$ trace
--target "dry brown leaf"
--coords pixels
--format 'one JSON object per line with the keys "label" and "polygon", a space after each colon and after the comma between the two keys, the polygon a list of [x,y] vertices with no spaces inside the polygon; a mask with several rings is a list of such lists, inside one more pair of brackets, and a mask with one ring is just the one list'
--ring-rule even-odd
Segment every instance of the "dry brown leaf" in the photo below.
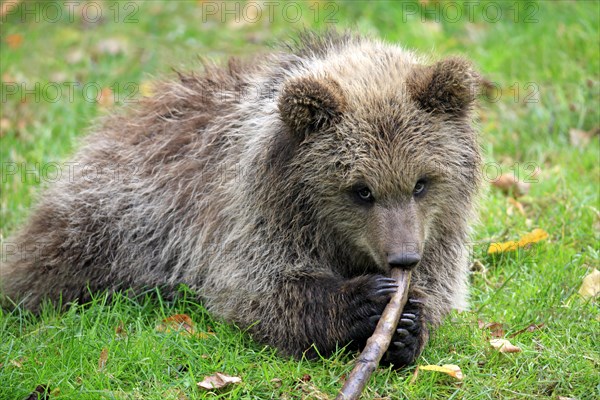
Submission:
{"label": "dry brown leaf", "polygon": [[540,241],[545,240],[549,237],[548,233],[542,229],[534,229],[533,231],[524,235],[517,241],[511,241],[499,243],[491,243],[488,249],[488,254],[500,253],[517,250],[519,248],[527,247],[531,244],[536,243]]}
{"label": "dry brown leaf", "polygon": [[127,332],[124,326],[124,325],[123,321],[119,321],[118,325],[115,328],[115,333],[118,338],[122,338],[127,336]]}
{"label": "dry brown leaf", "polygon": [[156,330],[159,332],[163,332],[168,333],[173,331],[177,331],[181,333],[186,334],[192,335],[196,332],[195,329],[194,324],[189,316],[185,314],[176,314],[163,320],[161,324],[157,325]]}
{"label": "dry brown leaf", "polygon": [[510,196],[507,200],[510,205],[517,209],[517,210],[522,216],[526,216],[526,214],[523,205],[518,201],[511,197]]}
{"label": "dry brown leaf", "polygon": [[497,350],[502,353],[514,353],[523,351],[519,347],[512,344],[509,340],[505,339],[491,339],[490,341],[490,345]]}
{"label": "dry brown leaf", "polygon": [[584,277],[583,282],[578,292],[583,298],[587,299],[592,298],[597,296],[600,291],[600,271],[594,269],[591,273]]}
{"label": "dry brown leaf", "polygon": [[525,182],[518,181],[512,173],[506,173],[495,179],[490,182],[493,186],[498,188],[507,194],[512,191],[515,196],[521,196],[528,193],[530,188],[530,184]]}
{"label": "dry brown leaf", "polygon": [[155,327],[158,332],[163,332],[167,333],[174,332],[178,332],[181,334],[194,336],[201,339],[205,339],[209,337],[214,336],[214,332],[198,332],[195,327],[193,322],[189,316],[185,314],[176,314],[165,319]]}
{"label": "dry brown leaf", "polygon": [[275,388],[278,388],[282,386],[282,380],[279,378],[274,378],[270,380],[270,384],[271,382]]}
{"label": "dry brown leaf", "polygon": [[26,357],[21,357],[18,359],[12,360],[9,362],[17,368],[22,368],[24,363],[28,360],[27,359]]}
{"label": "dry brown leaf", "polygon": [[485,323],[484,321],[478,320],[478,325],[480,329],[485,330],[489,330],[490,332],[491,337],[496,338],[500,338],[504,337],[505,333],[504,328],[502,323],[495,322],[491,322]]}
{"label": "dry brown leaf", "polygon": [[240,383],[242,380],[242,378],[230,376],[217,372],[215,374],[210,376],[206,376],[202,381],[197,383],[197,385],[200,389],[211,390],[216,389],[220,389],[232,384]]}
{"label": "dry brown leaf", "polygon": [[540,329],[546,325],[543,323],[539,323],[541,324],[531,324],[527,327],[511,334],[509,337],[511,337],[511,338],[521,334],[525,332],[533,332],[536,330]]}
{"label": "dry brown leaf", "polygon": [[101,371],[104,369],[108,358],[108,352],[109,354],[108,348],[103,348],[100,354],[100,356],[98,362],[98,370]]}
{"label": "dry brown leaf", "polygon": [[10,48],[15,49],[20,47],[23,41],[23,36],[19,34],[9,34],[11,35],[7,35],[5,39],[7,43]]}
{"label": "dry brown leaf", "polygon": [[570,397],[558,396],[557,399],[560,400],[576,400],[578,399]]}
{"label": "dry brown leaf", "polygon": [[569,136],[571,145],[578,148],[584,148],[588,146],[595,135],[596,136],[600,132],[600,128],[595,128],[589,131],[586,131],[578,129],[569,129]]}
{"label": "dry brown leaf", "polygon": [[418,370],[424,370],[440,372],[444,373],[453,377],[459,380],[463,380],[464,376],[460,368],[456,365],[446,364],[441,366],[433,365],[418,366]]}

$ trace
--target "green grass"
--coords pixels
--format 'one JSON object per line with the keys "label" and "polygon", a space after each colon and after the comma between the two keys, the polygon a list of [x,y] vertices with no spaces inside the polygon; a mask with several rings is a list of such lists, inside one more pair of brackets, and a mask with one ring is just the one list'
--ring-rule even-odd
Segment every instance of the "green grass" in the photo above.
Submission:
{"label": "green grass", "polygon": [[[487,272],[472,274],[472,312],[454,313],[434,335],[418,364],[459,364],[466,378],[462,381],[423,370],[412,383],[414,368],[398,371],[377,369],[365,392],[365,398],[508,399],[569,397],[587,399],[600,398],[600,320],[596,301],[584,301],[576,294],[584,276],[600,265],[600,147],[597,137],[582,149],[569,143],[569,128],[591,130],[600,126],[599,4],[595,2],[483,2],[454,22],[453,2],[428,1],[429,19],[422,20],[414,4],[392,2],[298,3],[303,13],[298,22],[282,16],[282,5],[275,6],[271,24],[265,11],[261,22],[235,23],[233,14],[223,20],[202,13],[215,3],[190,1],[119,3],[120,15],[116,18],[114,2],[91,2],[103,7],[104,20],[93,24],[76,12],[72,20],[65,9],[58,21],[42,3],[27,2],[28,9],[47,13],[45,18],[23,13],[23,4],[3,18],[1,40],[2,115],[0,156],[2,164],[0,237],[4,239],[23,221],[38,189],[52,179],[51,163],[67,159],[96,116],[107,112],[95,102],[86,101],[80,85],[69,99],[65,82],[95,83],[102,88],[111,87],[123,104],[132,87],[178,68],[198,68],[197,55],[223,59],[229,54],[244,55],[258,51],[304,27],[324,28],[327,16],[336,20],[328,25],[354,28],[438,56],[460,53],[472,58],[486,77],[500,86],[500,96],[494,101],[481,101],[481,139],[490,173],[518,171],[525,177],[533,164],[542,171],[526,196],[520,198],[527,215],[509,211],[507,196],[486,186],[480,206],[480,223],[476,226],[473,256],[487,267]],[[53,398],[77,399],[280,398],[333,398],[353,365],[353,356],[341,353],[319,361],[282,359],[270,348],[254,344],[244,332],[215,320],[183,290],[179,300],[164,303],[158,295],[96,297],[89,305],[73,306],[61,314],[49,307],[37,318],[21,310],[0,312],[0,399],[23,399],[39,384],[48,385]],[[516,354],[500,354],[489,348],[489,332],[478,328],[478,320],[504,323],[506,337],[532,324],[544,324],[543,328],[510,338],[524,350]],[[487,256],[488,242],[511,240],[537,227],[547,230],[551,239],[528,249],[498,256]],[[215,333],[205,337],[159,332],[155,328],[164,318],[177,313],[188,313],[199,331]],[[241,377],[244,382],[214,395],[199,391],[194,383],[217,371]],[[108,38],[115,38],[125,51],[112,54],[97,49]],[[44,92],[44,85],[55,82],[65,88],[58,101],[51,101],[52,92]],[[8,46],[9,36],[19,34],[24,41],[16,48]],[[98,370],[101,350],[109,350],[105,366]],[[499,5],[504,17],[493,23]],[[39,174],[25,173],[23,167],[38,169]],[[131,11],[137,22],[125,21]]]}

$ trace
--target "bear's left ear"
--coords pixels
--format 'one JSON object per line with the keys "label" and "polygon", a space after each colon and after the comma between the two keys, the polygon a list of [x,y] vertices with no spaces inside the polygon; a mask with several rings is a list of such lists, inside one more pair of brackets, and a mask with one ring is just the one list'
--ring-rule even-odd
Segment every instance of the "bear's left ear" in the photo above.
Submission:
{"label": "bear's left ear", "polygon": [[346,102],[340,86],[336,81],[307,77],[291,79],[285,83],[279,99],[278,106],[281,118],[297,137],[302,140],[310,133],[329,126],[339,119],[346,107]]}
{"label": "bear's left ear", "polygon": [[471,62],[458,57],[451,57],[430,66],[419,66],[414,69],[407,79],[407,87],[410,95],[425,111],[438,112],[460,116],[464,115],[470,108],[476,98],[479,88],[480,76],[473,68]]}

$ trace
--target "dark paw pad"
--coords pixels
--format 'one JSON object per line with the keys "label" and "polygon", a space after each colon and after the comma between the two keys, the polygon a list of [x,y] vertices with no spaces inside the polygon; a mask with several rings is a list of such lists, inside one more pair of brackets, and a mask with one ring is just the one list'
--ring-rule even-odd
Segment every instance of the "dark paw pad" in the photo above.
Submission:
{"label": "dark paw pad", "polygon": [[385,365],[392,365],[398,368],[412,364],[417,356],[421,345],[421,328],[420,309],[422,305],[421,301],[417,299],[409,299],[403,310],[395,333],[388,349],[382,360]]}

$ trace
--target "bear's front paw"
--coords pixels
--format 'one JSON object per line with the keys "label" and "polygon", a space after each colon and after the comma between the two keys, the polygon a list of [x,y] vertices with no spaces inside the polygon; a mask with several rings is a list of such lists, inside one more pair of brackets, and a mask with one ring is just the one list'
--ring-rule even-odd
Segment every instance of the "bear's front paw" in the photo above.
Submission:
{"label": "bear's front paw", "polygon": [[387,365],[392,365],[397,368],[412,364],[418,355],[421,347],[422,335],[422,331],[421,308],[423,304],[421,300],[414,298],[409,298],[403,310],[395,333],[388,349],[383,358],[382,362]]}
{"label": "bear's front paw", "polygon": [[342,287],[343,296],[349,298],[345,319],[349,327],[349,339],[360,345],[372,334],[383,311],[392,296],[396,291],[398,287],[397,283],[394,279],[379,275],[369,275],[352,279]]}

